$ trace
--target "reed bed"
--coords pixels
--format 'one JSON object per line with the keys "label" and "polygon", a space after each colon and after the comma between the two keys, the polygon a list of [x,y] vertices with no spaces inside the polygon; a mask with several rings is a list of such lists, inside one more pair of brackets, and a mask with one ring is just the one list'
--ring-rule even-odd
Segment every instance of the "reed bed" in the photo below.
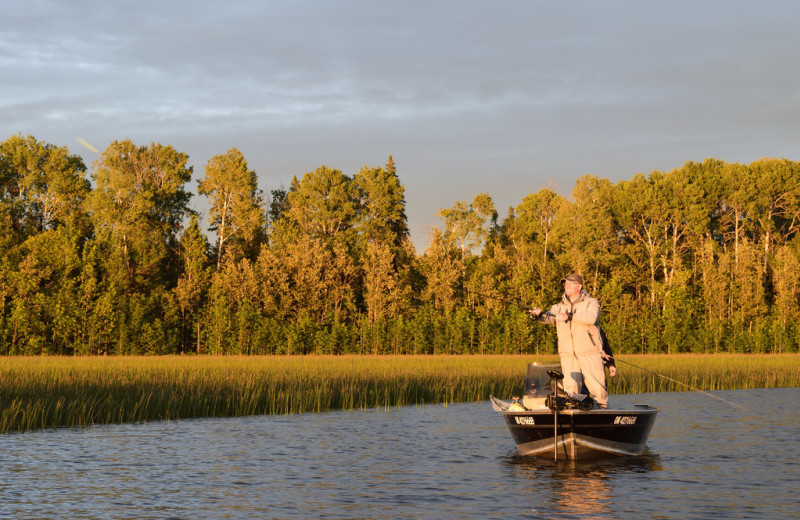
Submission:
{"label": "reed bed", "polygon": [[[486,400],[490,394],[507,397],[521,393],[526,365],[535,358],[521,355],[491,356],[271,356],[248,357],[210,356],[122,357],[0,357],[0,432],[4,433],[61,427],[86,427],[92,425],[208,417],[321,412],[337,409],[351,410],[437,403],[445,404]],[[687,390],[655,373],[703,390],[765,387],[800,386],[800,355],[726,355],[618,356],[620,373],[609,385],[611,393],[633,393]],[[536,358],[540,362],[556,362],[556,356]]]}
{"label": "reed bed", "polygon": [[691,388],[707,391],[738,389],[790,387],[800,387],[800,354],[680,354],[676,355],[617,355],[618,377],[608,379],[609,393],[624,394],[655,392],[685,391]]}

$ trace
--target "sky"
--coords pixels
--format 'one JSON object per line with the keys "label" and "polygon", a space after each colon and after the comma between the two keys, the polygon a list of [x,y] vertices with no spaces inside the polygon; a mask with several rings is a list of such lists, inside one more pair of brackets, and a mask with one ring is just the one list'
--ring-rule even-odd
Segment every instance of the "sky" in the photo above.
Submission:
{"label": "sky", "polygon": [[[712,157],[729,162],[749,163],[764,157],[800,159],[800,1],[526,1],[230,0],[223,2],[188,0],[117,2],[87,0],[6,2],[0,22],[0,141],[18,134],[71,149],[90,165],[113,140],[131,139],[136,145],[166,144],[188,154],[195,175],[188,189],[194,192],[208,159],[235,147],[242,151],[266,195],[324,164],[353,176],[363,166],[382,166],[392,154],[405,192],[409,231],[419,252],[425,251],[431,226],[443,226],[436,212],[488,192],[502,218],[528,194],[548,187],[568,198],[576,179],[587,174],[618,181]],[[191,206],[207,218],[208,201],[195,194]]]}

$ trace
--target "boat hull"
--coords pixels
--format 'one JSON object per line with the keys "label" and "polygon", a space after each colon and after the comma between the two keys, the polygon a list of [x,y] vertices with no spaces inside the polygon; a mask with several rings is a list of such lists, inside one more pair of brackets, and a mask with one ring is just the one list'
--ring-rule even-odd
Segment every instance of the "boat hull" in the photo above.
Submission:
{"label": "boat hull", "polygon": [[[632,409],[563,410],[555,414],[549,409],[526,411],[503,411],[504,418],[520,454],[557,459],[588,459],[615,456],[638,455],[645,450],[646,442],[659,409],[644,405],[638,405]],[[557,428],[553,421],[557,418]]]}

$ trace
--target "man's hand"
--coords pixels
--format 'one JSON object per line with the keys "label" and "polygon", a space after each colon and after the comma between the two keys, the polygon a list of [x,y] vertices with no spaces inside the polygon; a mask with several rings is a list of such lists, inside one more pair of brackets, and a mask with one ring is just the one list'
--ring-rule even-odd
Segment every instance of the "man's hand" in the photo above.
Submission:
{"label": "man's hand", "polygon": [[533,307],[535,308],[529,310],[529,313],[534,317],[538,317],[541,315],[542,311],[540,308],[536,307]]}

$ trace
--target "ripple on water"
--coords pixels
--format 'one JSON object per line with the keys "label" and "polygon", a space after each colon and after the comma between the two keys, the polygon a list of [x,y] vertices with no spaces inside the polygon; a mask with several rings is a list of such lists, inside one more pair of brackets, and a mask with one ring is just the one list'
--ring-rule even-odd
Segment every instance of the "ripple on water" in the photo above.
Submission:
{"label": "ripple on water", "polygon": [[621,404],[649,403],[661,408],[646,451],[642,456],[587,462],[551,461],[519,456],[500,415],[492,412],[488,403],[395,408],[388,410],[180,421],[15,434],[0,437],[3,477],[0,487],[0,519],[72,518],[245,519],[258,518],[645,518],[790,518],[800,516],[796,494],[800,479],[797,440],[800,435],[800,388],[721,392],[717,394],[751,409],[743,412],[696,392],[613,397]]}

